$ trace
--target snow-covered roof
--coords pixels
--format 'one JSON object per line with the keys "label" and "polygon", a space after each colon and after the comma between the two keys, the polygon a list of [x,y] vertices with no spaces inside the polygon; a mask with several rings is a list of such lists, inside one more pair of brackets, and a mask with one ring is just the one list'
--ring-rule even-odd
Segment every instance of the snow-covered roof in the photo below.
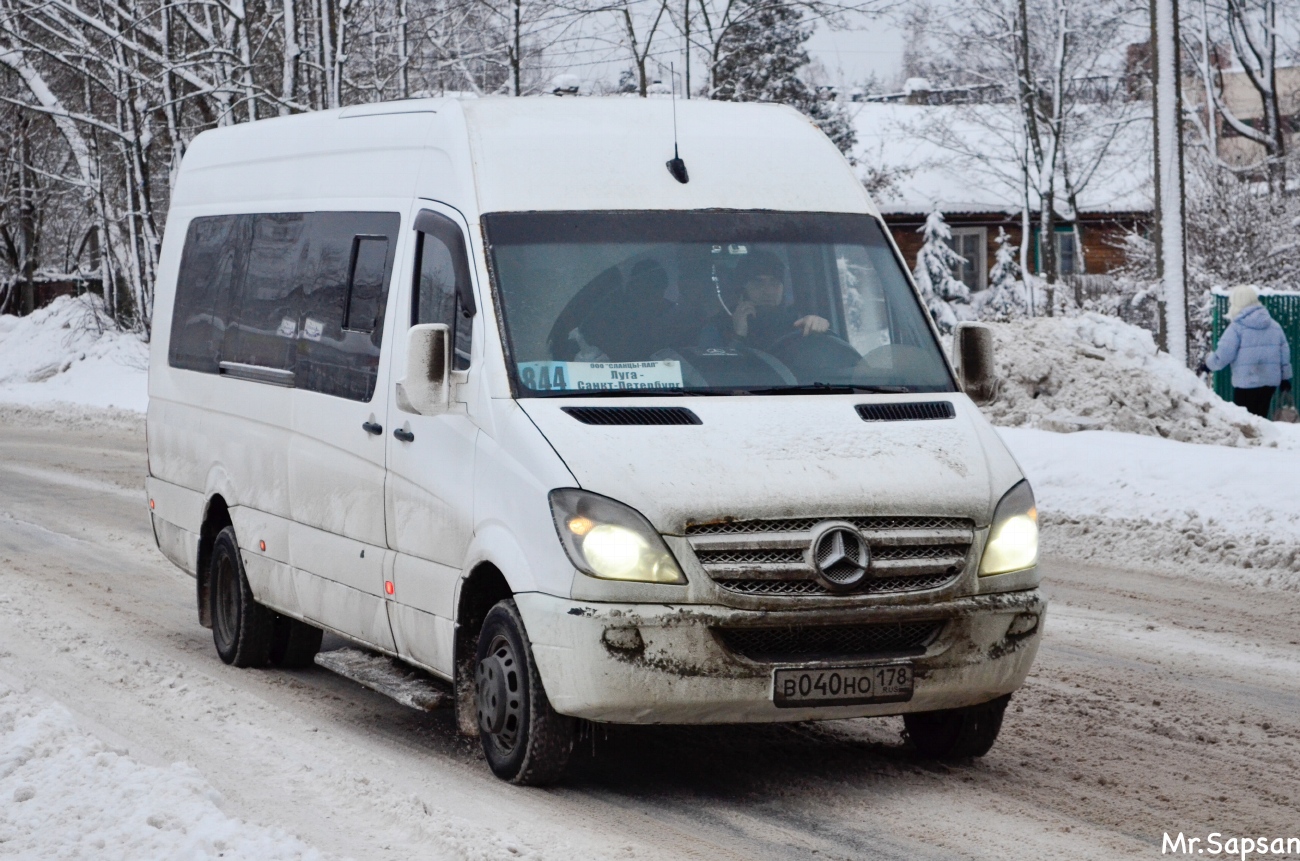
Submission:
{"label": "snow-covered roof", "polygon": [[[862,178],[881,171],[893,175],[893,181],[875,191],[876,204],[886,214],[925,214],[936,208],[946,213],[1019,212],[1024,201],[1018,155],[1023,151],[1013,104],[932,106],[855,102],[849,106],[859,140],[854,151]],[[1097,164],[1078,196],[1080,211],[1093,213],[1151,211],[1153,198],[1152,163],[1149,122],[1137,117],[1119,125],[1095,112],[1080,119],[1093,121],[1092,127],[1076,125],[1081,133],[1071,141],[1072,169]],[[1031,209],[1037,209],[1037,199],[1031,199]]]}

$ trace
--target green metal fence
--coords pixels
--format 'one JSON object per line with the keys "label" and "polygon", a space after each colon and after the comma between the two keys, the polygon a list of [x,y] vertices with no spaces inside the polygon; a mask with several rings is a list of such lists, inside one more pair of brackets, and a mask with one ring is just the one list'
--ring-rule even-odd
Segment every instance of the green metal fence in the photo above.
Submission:
{"label": "green metal fence", "polygon": [[[1283,328],[1290,347],[1293,372],[1300,371],[1300,293],[1278,293],[1262,290],[1260,297],[1261,302],[1271,315]],[[1217,344],[1228,323],[1229,297],[1227,293],[1216,290],[1212,327],[1213,345]],[[1230,372],[1230,367],[1213,374],[1214,391],[1221,397],[1231,403],[1233,395]],[[1276,395],[1271,409],[1277,409]]]}

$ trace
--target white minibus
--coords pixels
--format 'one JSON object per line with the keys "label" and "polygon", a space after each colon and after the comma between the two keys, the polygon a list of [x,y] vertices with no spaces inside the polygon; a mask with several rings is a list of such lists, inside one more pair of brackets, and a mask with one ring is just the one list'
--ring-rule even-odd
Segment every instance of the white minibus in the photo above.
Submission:
{"label": "white minibus", "polygon": [[154,314],[148,414],[148,500],[158,547],[196,580],[197,610],[224,662],[240,667],[310,665],[327,630],[448,682],[461,731],[480,736],[488,765],[500,778],[534,786],[561,778],[581,722],[690,724],[801,721],[899,714],[921,756],[982,756],[995,741],[1009,696],[1024,682],[1044,630],[1035,499],[1019,467],[973,402],[993,388],[987,329],[959,328],[953,367],[881,216],[843,156],[805,117],[786,107],[693,100],[553,98],[417,99],[260,121],[201,133],[183,158],[167,221]]}

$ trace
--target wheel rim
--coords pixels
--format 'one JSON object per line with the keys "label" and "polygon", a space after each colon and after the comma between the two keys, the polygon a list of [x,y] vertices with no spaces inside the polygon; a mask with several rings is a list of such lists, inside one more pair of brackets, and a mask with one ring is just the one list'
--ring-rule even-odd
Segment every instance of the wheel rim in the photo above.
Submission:
{"label": "wheel rim", "polygon": [[492,640],[490,649],[477,666],[477,707],[480,730],[494,741],[497,747],[505,753],[513,751],[518,742],[523,718],[523,701],[522,666],[510,641],[500,634]]}
{"label": "wheel rim", "polygon": [[238,620],[238,602],[235,585],[237,575],[233,561],[228,554],[223,553],[218,556],[215,574],[215,581],[212,585],[214,592],[214,609],[213,618],[214,630],[223,648],[227,648],[236,641]]}

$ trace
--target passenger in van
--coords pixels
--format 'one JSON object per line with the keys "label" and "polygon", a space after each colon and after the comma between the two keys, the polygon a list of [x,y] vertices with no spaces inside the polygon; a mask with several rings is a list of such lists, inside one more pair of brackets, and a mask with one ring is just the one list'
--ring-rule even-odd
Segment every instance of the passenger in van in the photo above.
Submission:
{"label": "passenger in van", "polygon": [[805,336],[829,331],[829,321],[815,314],[800,315],[786,295],[785,265],[777,255],[769,251],[753,250],[744,257],[735,270],[736,282],[740,284],[743,296],[731,313],[731,334],[735,342],[768,352],[782,340],[796,333]]}

